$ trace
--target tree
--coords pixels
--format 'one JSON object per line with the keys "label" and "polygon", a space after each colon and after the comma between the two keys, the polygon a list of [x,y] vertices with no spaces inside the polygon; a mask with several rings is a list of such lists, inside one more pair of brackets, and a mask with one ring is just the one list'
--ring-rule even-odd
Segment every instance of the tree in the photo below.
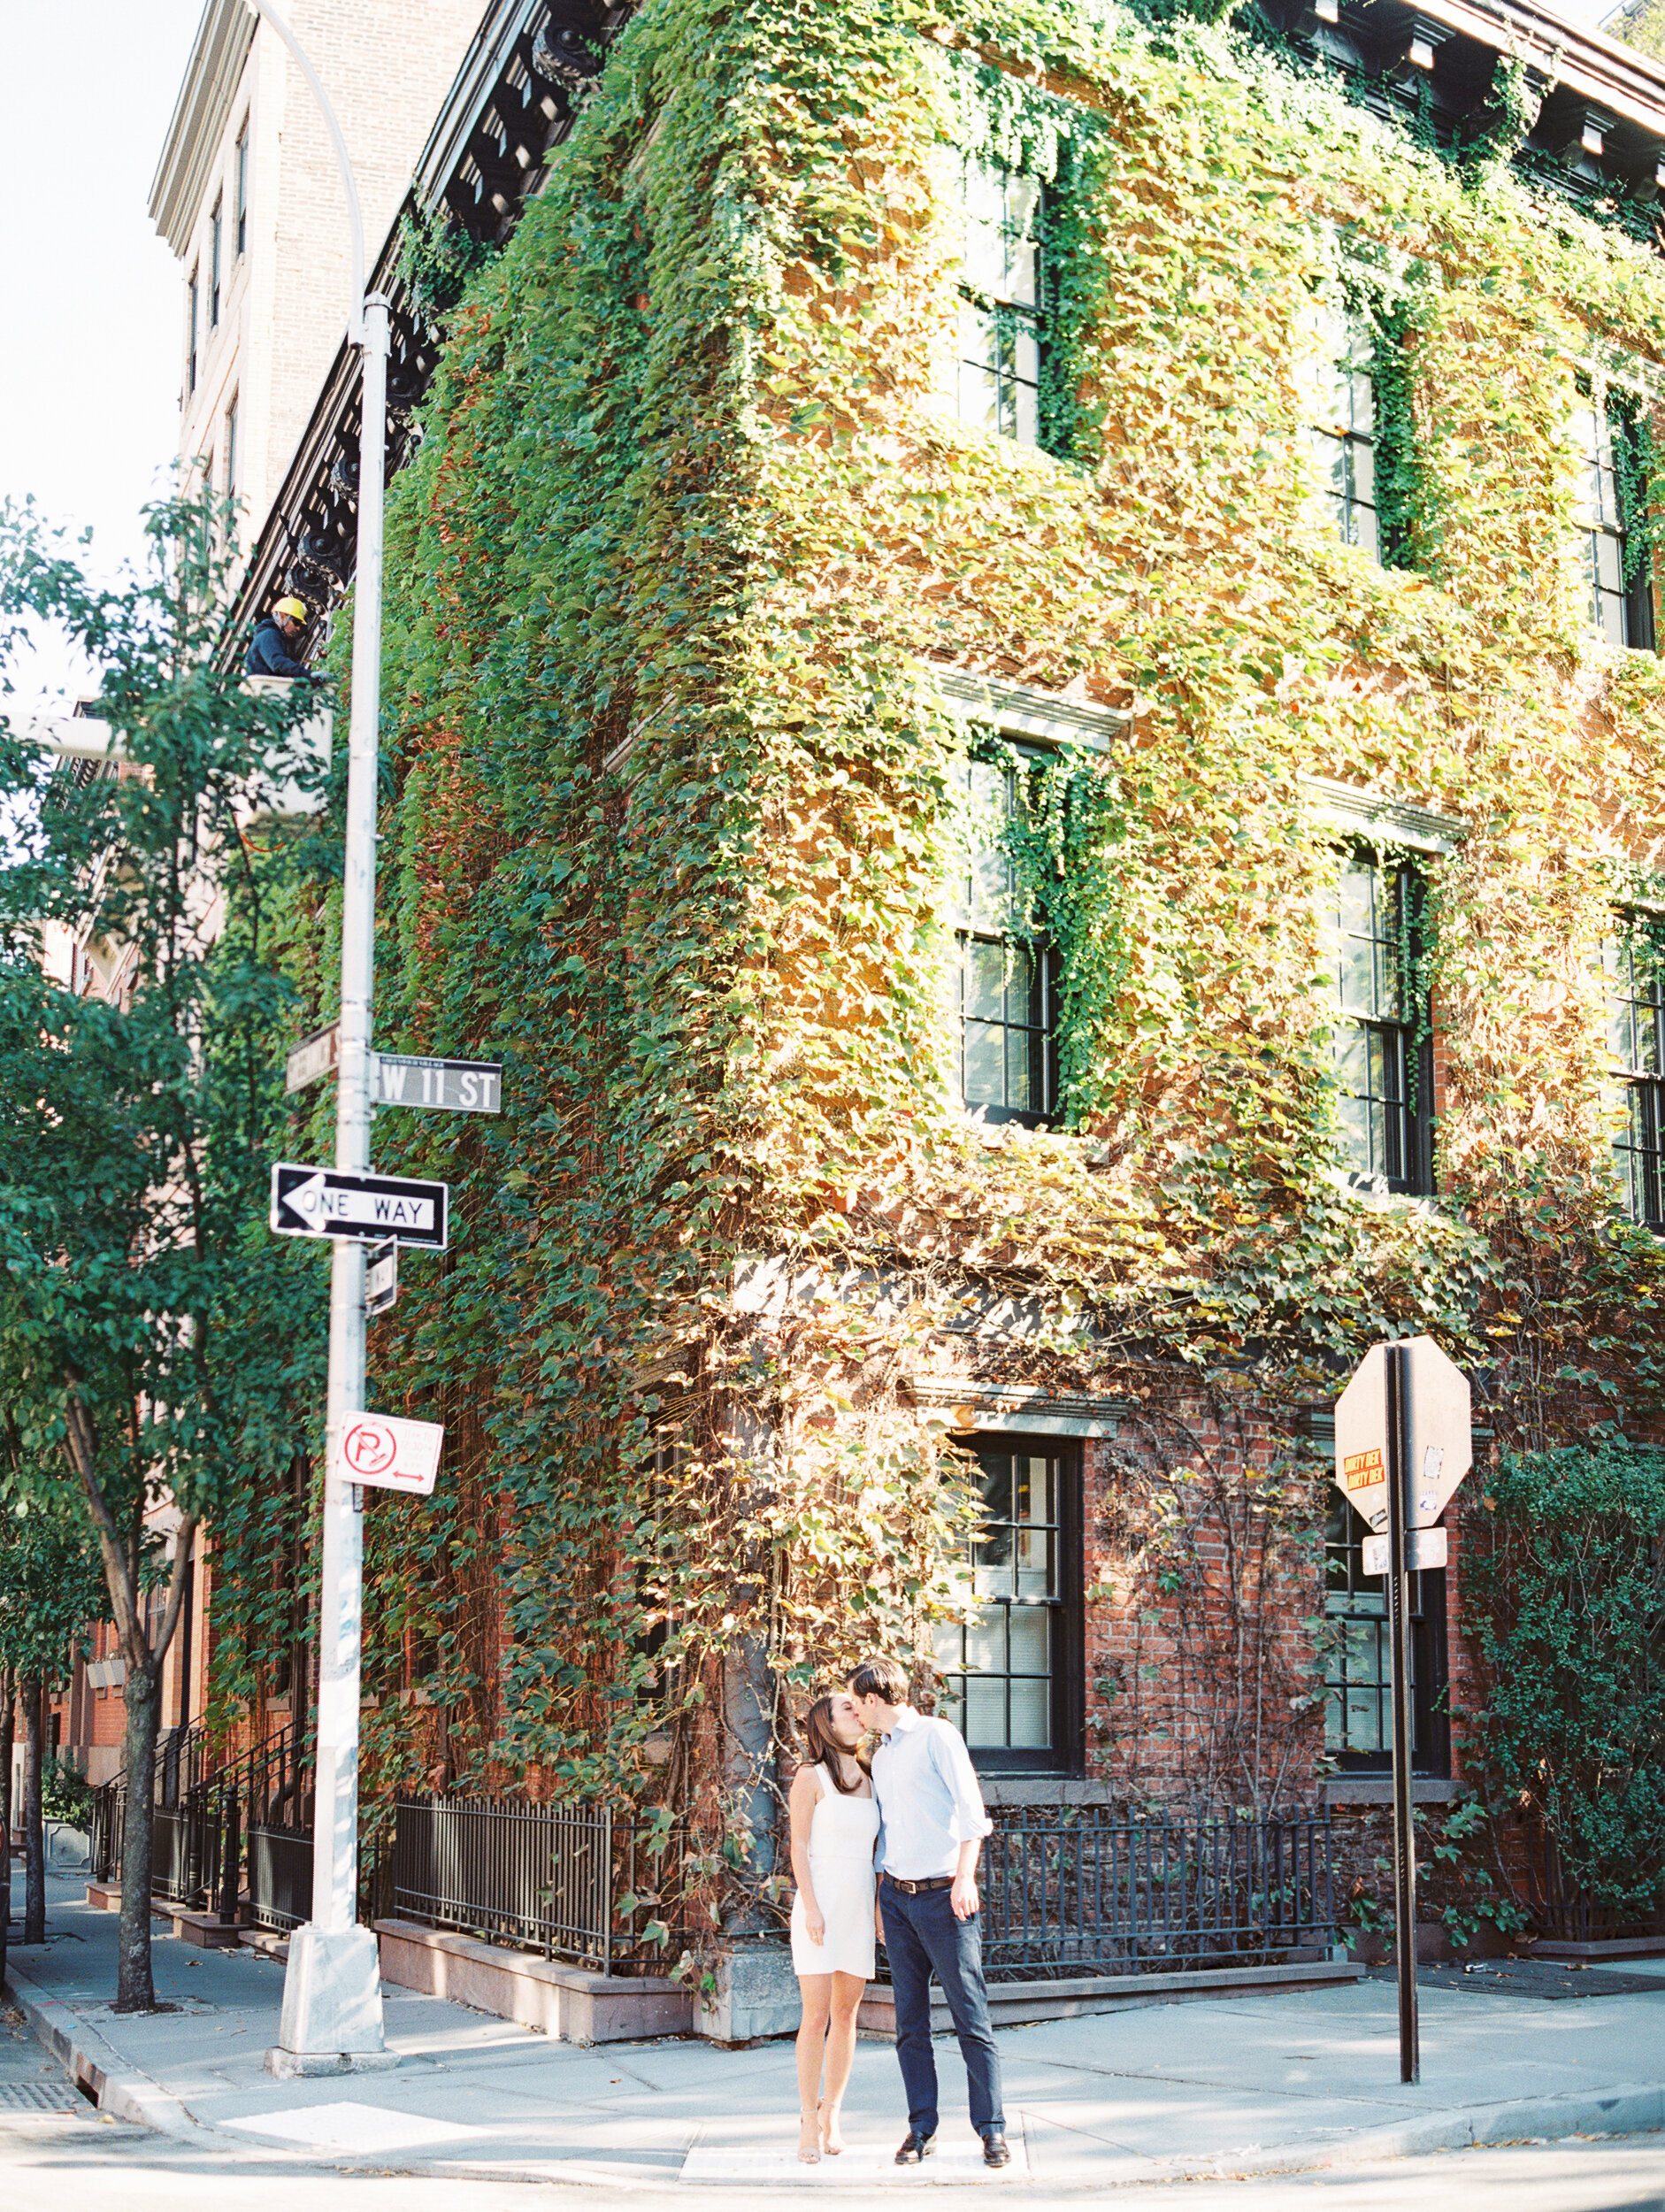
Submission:
{"label": "tree", "polygon": [[[107,1613],[97,1554],[79,1512],[70,1520],[21,1500],[0,1516],[0,1686],[7,1698],[7,1723],[0,1746],[6,1760],[8,1798],[12,1709],[20,1698],[24,1717],[26,1748],[23,1797],[26,1900],[20,1941],[31,1945],[45,1941],[44,1840],[42,1786],[44,1701],[68,1673],[79,1639]],[[4,1954],[9,1908],[9,1879],[0,1901],[0,1956]],[[9,1863],[0,1868],[9,1877]]]}
{"label": "tree", "polygon": [[[273,910],[321,849],[275,817],[322,782],[303,733],[311,687],[254,697],[215,665],[218,518],[200,503],[173,502],[150,512],[151,568],[116,590],[96,588],[30,510],[0,509],[0,646],[10,671],[29,620],[58,624],[102,672],[97,715],[111,731],[111,758],[73,767],[42,754],[15,717],[0,751],[0,798],[8,803],[12,839],[0,867],[0,1413],[11,1440],[11,1492],[59,1504],[73,1491],[96,1541],[125,1670],[127,1809],[117,2004],[134,2010],[154,2004],[150,1952],[151,1790],[164,1659],[180,1617],[198,1532],[220,1506],[292,1455],[298,1408],[321,1404],[322,1310],[317,1267],[265,1233],[265,1182],[282,1111],[280,1040],[289,992],[272,952]],[[178,1516],[170,1573],[152,1595],[144,1586],[148,1526],[167,1502]],[[52,944],[76,949],[65,974],[49,967]]]}

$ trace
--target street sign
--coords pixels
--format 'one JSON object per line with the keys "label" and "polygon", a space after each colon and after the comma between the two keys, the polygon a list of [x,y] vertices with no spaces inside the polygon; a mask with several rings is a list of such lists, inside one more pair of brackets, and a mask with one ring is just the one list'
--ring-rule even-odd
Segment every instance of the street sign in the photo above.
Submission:
{"label": "street sign", "polygon": [[277,1233],[343,1238],[378,1243],[392,1238],[402,1244],[441,1250],[447,1246],[449,1187],[446,1184],[280,1163],[271,1169],[270,1227]]}
{"label": "street sign", "polygon": [[[1431,1338],[1404,1340],[1397,1348],[1408,1363],[1408,1463],[1412,1477],[1408,1525],[1431,1529],[1471,1466],[1471,1405],[1469,1381]],[[1386,1344],[1370,1348],[1335,1406],[1335,1482],[1376,1533],[1385,1531],[1388,1524],[1386,1403]]]}
{"label": "street sign", "polygon": [[[1410,1572],[1445,1567],[1448,1557],[1447,1533],[1443,1528],[1408,1531],[1406,1544],[1406,1567]],[[1365,1576],[1382,1576],[1390,1571],[1391,1545],[1388,1536],[1365,1538],[1362,1544],[1362,1568]]]}
{"label": "street sign", "polygon": [[289,1049],[286,1057],[286,1093],[299,1091],[321,1076],[334,1070],[339,1063],[339,1023],[334,1023],[308,1035]]}
{"label": "street sign", "polygon": [[1470,1394],[1468,1381],[1431,1339],[1421,1337],[1373,1346],[1336,1402],[1334,1482],[1374,1532],[1362,1547],[1364,1572],[1382,1574],[1386,1595],[1391,1683],[1395,1956],[1401,2081],[1420,2080],[1419,2026],[1416,1976],[1416,1861],[1411,1785],[1412,1759],[1410,1573],[1446,1561],[1446,1533],[1432,1525],[1471,1465]]}
{"label": "street sign", "polygon": [[373,1056],[378,1075],[377,1103],[454,1111],[496,1114],[501,1110],[502,1064],[383,1053]]}
{"label": "street sign", "polygon": [[432,1494],[435,1484],[444,1432],[442,1425],[357,1413],[346,1417],[334,1471],[339,1479],[363,1486],[382,1487],[423,1495]]}
{"label": "street sign", "polygon": [[366,1257],[364,1307],[367,1317],[374,1317],[392,1309],[397,1298],[397,1241],[390,1240],[372,1248]]}

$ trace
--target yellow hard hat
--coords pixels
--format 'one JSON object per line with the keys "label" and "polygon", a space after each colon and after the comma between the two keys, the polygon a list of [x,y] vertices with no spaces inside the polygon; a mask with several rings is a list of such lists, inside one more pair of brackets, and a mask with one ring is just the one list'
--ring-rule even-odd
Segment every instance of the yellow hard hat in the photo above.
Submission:
{"label": "yellow hard hat", "polygon": [[303,624],[309,619],[309,611],[304,602],[296,596],[287,596],[276,602],[272,611],[275,615],[287,617]]}

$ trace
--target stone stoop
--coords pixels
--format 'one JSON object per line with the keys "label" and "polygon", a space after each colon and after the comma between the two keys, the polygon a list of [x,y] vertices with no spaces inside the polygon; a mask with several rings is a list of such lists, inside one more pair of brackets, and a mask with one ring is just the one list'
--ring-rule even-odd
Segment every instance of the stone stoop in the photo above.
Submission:
{"label": "stone stoop", "polygon": [[1665,1956],[1665,1934],[1645,1934],[1623,1938],[1604,1939],[1578,1941],[1551,1939],[1531,1941],[1531,1957],[1593,1962]]}
{"label": "stone stoop", "polygon": [[[1322,1961],[1265,1966],[989,1983],[990,2021],[996,2029],[1052,2019],[1110,2012],[1157,2001],[1188,2001],[1354,1982],[1363,1978],[1364,1967],[1352,1961]],[[871,1985],[857,2015],[859,2031],[894,2040],[895,2032],[894,1997],[888,1985]],[[948,2033],[953,2024],[946,2003],[933,1988],[932,2032]]]}
{"label": "stone stoop", "polygon": [[176,1938],[192,1947],[208,1948],[237,1947],[244,1930],[241,1923],[225,1924],[216,1913],[192,1910],[170,1906],[166,1910]]}
{"label": "stone stoop", "polygon": [[607,1977],[455,1933],[393,1919],[372,1923],[380,1941],[381,1973],[384,1980],[521,2024],[558,2039],[586,2045],[688,2033],[693,1999],[686,1986],[665,1978]]}

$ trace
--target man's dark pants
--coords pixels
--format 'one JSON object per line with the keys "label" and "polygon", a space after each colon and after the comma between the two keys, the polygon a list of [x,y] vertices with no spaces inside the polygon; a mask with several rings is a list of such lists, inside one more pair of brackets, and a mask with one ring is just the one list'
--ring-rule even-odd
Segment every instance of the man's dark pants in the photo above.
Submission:
{"label": "man's dark pants", "polygon": [[980,1914],[963,1922],[955,1916],[948,1887],[909,1895],[881,1879],[879,1892],[895,2008],[897,2053],[908,2099],[909,2128],[925,2137],[936,2133],[939,2123],[938,2086],[930,2024],[930,1984],[933,1969],[943,1989],[967,2070],[971,2123],[978,2134],[1004,2130],[999,2057],[991,2028],[981,1957]]}

